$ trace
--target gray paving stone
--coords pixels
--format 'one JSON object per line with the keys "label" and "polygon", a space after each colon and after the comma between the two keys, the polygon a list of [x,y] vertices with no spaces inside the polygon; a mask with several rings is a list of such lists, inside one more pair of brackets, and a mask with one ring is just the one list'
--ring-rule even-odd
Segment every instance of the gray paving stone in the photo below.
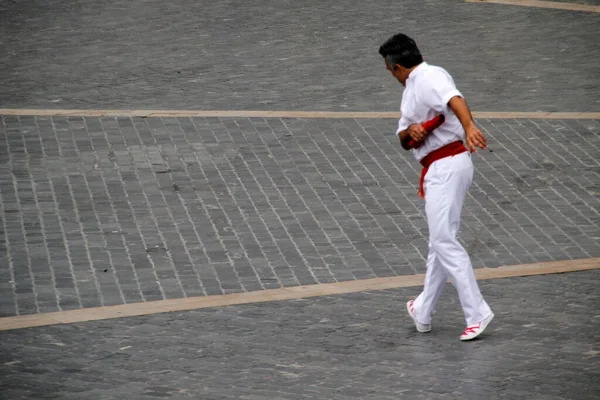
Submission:
{"label": "gray paving stone", "polygon": [[[419,168],[410,156],[400,151],[392,134],[394,120],[218,118],[143,118],[17,117],[5,116],[0,127],[2,167],[6,173],[1,181],[2,252],[6,302],[3,313],[8,315],[35,310],[42,302],[44,310],[99,305],[127,302],[269,288],[418,273],[422,272],[427,245],[422,203],[415,194]],[[473,156],[477,169],[474,185],[467,201],[461,238],[477,267],[594,257],[600,254],[599,139],[596,121],[480,120],[493,151]],[[566,130],[573,134],[566,143],[561,138]],[[131,129],[139,136],[150,140],[135,141]],[[535,136],[543,140],[532,145]]]}
{"label": "gray paving stone", "polygon": [[[416,190],[419,166],[397,147],[393,120],[329,119],[0,117],[0,317],[191,296],[213,295],[424,272],[427,228]],[[3,25],[0,107],[87,108],[148,108],[377,111],[398,109],[401,89],[383,67],[376,50],[396,26],[415,37],[429,62],[447,67],[475,110],[507,111],[599,111],[598,14],[495,5],[410,1],[328,2],[193,2],[180,0],[171,2],[56,2],[52,5],[1,2]],[[418,289],[366,293],[0,333],[0,397],[86,399],[160,398],[333,399],[364,398],[488,398],[587,399],[598,393],[598,316],[598,273],[594,272],[488,282],[481,285],[497,316],[491,336],[467,346],[455,340],[462,327],[456,299],[446,295],[431,336],[416,335],[403,315],[403,302]],[[600,120],[479,120],[493,150],[474,157],[477,173],[465,208],[461,239],[478,267],[600,256]]]}
{"label": "gray paving stone", "polygon": [[[113,2],[109,8],[102,3],[81,0],[76,2],[56,1],[51,8],[43,3],[35,5],[4,1],[0,7],[3,18],[3,49],[0,103],[1,107],[161,109],[271,109],[359,111],[397,110],[398,106],[398,86],[384,68],[376,49],[394,31],[403,30],[416,38],[428,61],[447,67],[476,110],[578,111],[598,111],[599,66],[595,61],[600,50],[597,38],[600,33],[599,15],[594,13],[437,0],[429,1],[425,8],[420,0],[403,1],[381,0],[369,2],[346,0],[333,4],[310,0],[287,3],[232,1],[226,3],[188,0]],[[121,146],[152,142],[159,145],[169,142],[168,136],[158,132],[159,121],[135,135],[138,124],[119,119],[106,125],[109,138],[124,134]],[[59,120],[54,126],[63,129],[68,123]],[[577,3],[597,4],[597,0],[577,1]],[[52,23],[44,22],[52,12]]]}
{"label": "gray paving stone", "polygon": [[449,288],[441,298],[431,334],[417,333],[404,309],[405,301],[418,293],[418,287],[238,306],[0,332],[0,396],[13,399],[62,398],[85,399],[153,398],[342,399],[453,398],[528,399],[594,399],[600,389],[598,382],[600,349],[597,342],[599,296],[600,272],[590,271],[568,274],[481,281],[482,290],[497,316],[481,339],[467,343],[457,340],[463,328],[463,318],[455,291]]}

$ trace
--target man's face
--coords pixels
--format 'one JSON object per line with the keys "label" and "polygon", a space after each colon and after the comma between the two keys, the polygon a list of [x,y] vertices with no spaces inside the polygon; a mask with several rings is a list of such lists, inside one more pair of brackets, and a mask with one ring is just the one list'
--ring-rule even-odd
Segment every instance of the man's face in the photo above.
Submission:
{"label": "man's face", "polygon": [[386,69],[391,72],[392,75],[404,86],[408,75],[406,72],[406,68],[405,68],[398,64],[395,65],[395,67],[390,65],[387,61],[385,61]]}

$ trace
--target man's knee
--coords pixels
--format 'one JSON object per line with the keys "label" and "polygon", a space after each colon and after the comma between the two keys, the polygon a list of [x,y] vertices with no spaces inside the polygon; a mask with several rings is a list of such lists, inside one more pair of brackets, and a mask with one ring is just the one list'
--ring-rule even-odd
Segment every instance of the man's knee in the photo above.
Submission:
{"label": "man's knee", "polygon": [[431,237],[429,244],[429,251],[432,251],[438,255],[443,256],[443,254],[454,251],[461,246],[456,238],[457,237],[445,236],[439,236],[437,237]]}

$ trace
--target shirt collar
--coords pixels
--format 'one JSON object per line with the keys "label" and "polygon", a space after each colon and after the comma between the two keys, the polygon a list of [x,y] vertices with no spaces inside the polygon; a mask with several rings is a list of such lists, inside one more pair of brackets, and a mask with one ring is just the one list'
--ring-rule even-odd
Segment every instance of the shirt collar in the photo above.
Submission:
{"label": "shirt collar", "polygon": [[411,81],[419,75],[423,73],[426,69],[428,65],[427,63],[423,61],[423,62],[416,67],[416,68],[411,71],[407,79],[407,83]]}

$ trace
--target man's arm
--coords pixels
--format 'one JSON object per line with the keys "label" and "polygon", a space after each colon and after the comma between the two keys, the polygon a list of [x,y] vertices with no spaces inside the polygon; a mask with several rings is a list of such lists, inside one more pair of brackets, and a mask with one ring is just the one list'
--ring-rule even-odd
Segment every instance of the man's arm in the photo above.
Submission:
{"label": "man's arm", "polygon": [[477,147],[483,149],[487,149],[487,140],[483,134],[476,126],[474,122],[469,108],[464,98],[457,96],[453,96],[448,103],[448,104],[455,114],[461,123],[465,131],[467,146],[471,152],[475,152]]}
{"label": "man's arm", "polygon": [[408,133],[408,129],[407,129],[405,130],[404,130],[399,133],[399,137],[401,145],[404,150],[410,150],[409,144],[411,140],[411,138],[409,134]]}
{"label": "man's arm", "polygon": [[411,149],[409,145],[410,141],[414,139],[417,142],[419,142],[425,138],[428,132],[423,128],[422,124],[411,124],[407,129],[403,130],[399,133],[399,136],[402,148],[406,150],[410,150]]}

